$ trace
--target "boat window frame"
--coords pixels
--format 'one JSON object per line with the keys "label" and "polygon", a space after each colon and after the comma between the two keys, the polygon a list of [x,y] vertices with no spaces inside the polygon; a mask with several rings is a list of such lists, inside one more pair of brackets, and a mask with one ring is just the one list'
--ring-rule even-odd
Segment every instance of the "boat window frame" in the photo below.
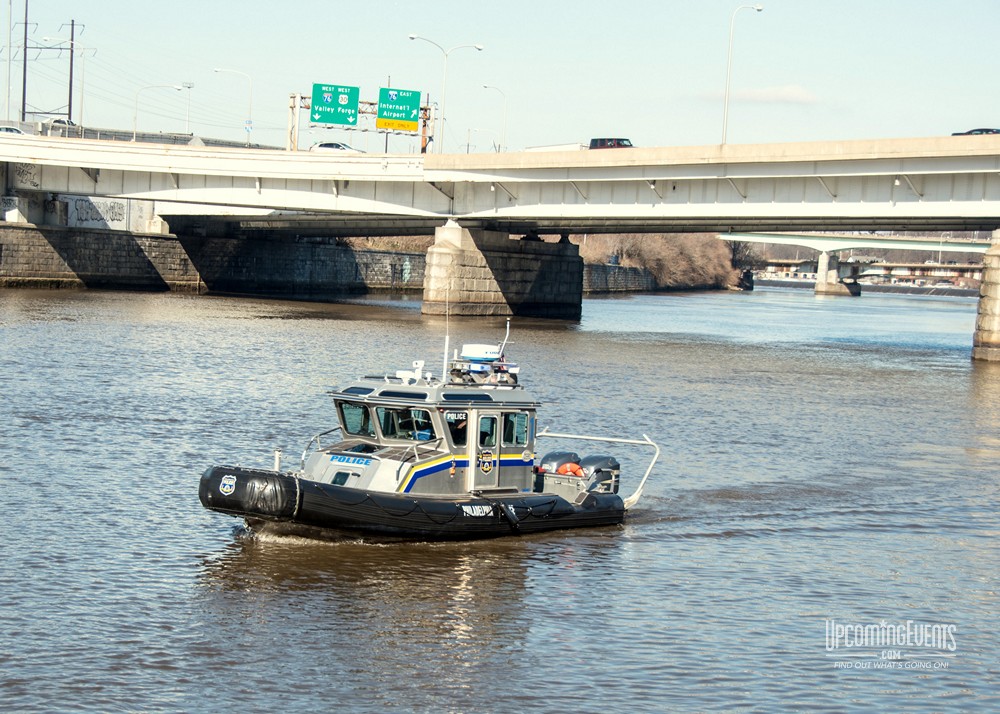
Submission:
{"label": "boat window frame", "polygon": [[[353,436],[365,438],[376,438],[375,422],[369,406],[363,402],[351,400],[337,400],[336,404],[338,416],[344,433]],[[354,408],[358,408],[363,412],[360,425],[363,429],[365,421],[365,417],[367,417],[368,431],[361,430],[357,431],[352,431],[349,427],[349,422],[346,414],[343,409],[347,406]]]}
{"label": "boat window frame", "polygon": [[[442,410],[442,416],[447,427],[452,446],[456,448],[460,448],[464,449],[468,444],[468,421],[470,417],[469,410]],[[461,435],[461,440],[457,439]]]}
{"label": "boat window frame", "polygon": [[[477,445],[480,450],[485,449],[496,449],[499,442],[499,419],[497,414],[479,414],[477,423],[478,429]],[[483,429],[483,423],[488,420],[493,421],[493,429],[484,433]],[[492,438],[492,443],[484,443],[484,434],[489,434]]]}
{"label": "boat window frame", "polygon": [[[421,406],[404,405],[398,406],[383,404],[374,406],[376,427],[383,438],[409,442],[422,442],[431,441],[439,438],[435,424],[429,408]],[[393,421],[396,427],[392,432],[387,431],[384,419],[391,416],[395,417]],[[403,428],[404,419],[411,423],[411,428],[407,429]],[[417,428],[418,418],[417,413],[422,413],[425,417],[419,420],[421,427]]]}

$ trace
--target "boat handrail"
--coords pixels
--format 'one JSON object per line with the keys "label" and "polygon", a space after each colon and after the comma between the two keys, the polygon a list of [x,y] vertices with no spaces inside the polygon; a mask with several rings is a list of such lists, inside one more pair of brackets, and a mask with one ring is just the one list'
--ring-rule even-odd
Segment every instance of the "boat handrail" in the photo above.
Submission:
{"label": "boat handrail", "polygon": [[336,431],[340,431],[342,426],[338,425],[334,427],[319,433],[310,438],[305,447],[302,454],[300,468],[304,470],[306,459],[314,441],[316,444],[316,450],[321,449],[320,438]]}
{"label": "boat handrail", "polygon": [[414,461],[419,461],[420,459],[419,447],[426,445],[433,448],[429,448],[428,453],[440,450],[440,444],[444,441],[443,437],[435,437],[434,439],[418,441],[413,442],[412,447],[414,454]]}
{"label": "boat handrail", "polygon": [[400,464],[396,471],[396,481],[398,485],[404,477],[407,470],[409,461],[407,455],[411,448],[414,452],[413,461],[419,463],[420,457],[419,447],[425,445],[432,447],[428,453],[436,451],[440,451],[440,444],[444,441],[444,437],[437,437],[430,440],[413,442],[411,446],[408,446],[404,452],[404,457],[400,459]]}
{"label": "boat handrail", "polygon": [[641,496],[645,484],[660,454],[660,447],[644,433],[642,440],[613,437],[606,437],[550,432],[547,427],[536,434],[536,438],[545,436],[550,437],[617,443],[651,446],[655,451],[654,455],[643,476],[638,486],[630,497],[623,499],[626,511],[634,506]]}

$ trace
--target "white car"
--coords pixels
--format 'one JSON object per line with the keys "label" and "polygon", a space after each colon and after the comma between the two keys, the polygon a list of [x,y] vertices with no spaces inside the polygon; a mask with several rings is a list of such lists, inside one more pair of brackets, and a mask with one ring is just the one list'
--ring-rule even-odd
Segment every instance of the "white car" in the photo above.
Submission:
{"label": "white car", "polygon": [[6,126],[0,126],[0,133],[4,133],[24,135],[25,133],[20,129],[16,127]]}
{"label": "white car", "polygon": [[348,153],[360,154],[366,152],[354,148],[342,142],[321,142],[310,147],[309,151],[338,151]]}

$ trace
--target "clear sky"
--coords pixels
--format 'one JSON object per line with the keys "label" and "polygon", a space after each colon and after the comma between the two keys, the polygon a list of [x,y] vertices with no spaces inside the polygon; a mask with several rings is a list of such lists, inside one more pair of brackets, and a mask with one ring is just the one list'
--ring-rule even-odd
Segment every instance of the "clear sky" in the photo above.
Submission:
{"label": "clear sky", "polygon": [[[457,49],[448,56],[446,150],[488,152],[503,139],[510,149],[587,140],[599,136],[623,136],[642,146],[705,145],[721,142],[731,17],[743,3],[736,0],[620,0],[610,3],[551,0],[484,2],[477,0],[372,1],[310,0],[29,0],[29,45],[53,44],[43,38],[68,38],[71,19],[78,24],[73,120],[92,126],[131,129],[135,118],[141,131],[174,131],[243,141],[252,83],[242,74],[213,72],[214,67],[236,70],[252,77],[253,142],[284,146],[290,93],[310,93],[313,82],[360,86],[361,100],[377,100],[380,86],[417,90],[439,102],[445,65],[443,52],[427,42],[408,40],[409,33],[427,37],[445,48],[482,43],[484,50]],[[762,0],[763,13],[744,8],[735,15],[728,143],[936,136],[983,126],[1000,126],[1000,94],[997,90],[996,32],[1000,27],[1000,0]],[[2,0],[0,83],[11,92],[0,97],[4,117],[16,118],[21,108],[24,0]],[[27,97],[29,109],[66,113],[69,52],[28,50]],[[300,145],[335,139],[372,151],[383,150],[385,139],[370,132],[310,128],[302,123]],[[417,152],[415,138],[391,137],[390,152]],[[144,86],[194,84],[190,90],[147,89],[136,95]]]}

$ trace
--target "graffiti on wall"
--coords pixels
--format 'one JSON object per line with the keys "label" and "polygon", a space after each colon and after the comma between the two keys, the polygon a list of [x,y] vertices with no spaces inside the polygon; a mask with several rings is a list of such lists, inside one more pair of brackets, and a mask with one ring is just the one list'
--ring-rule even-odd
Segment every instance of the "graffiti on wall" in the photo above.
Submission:
{"label": "graffiti on wall", "polygon": [[123,199],[98,199],[80,196],[65,196],[68,204],[67,219],[68,226],[91,228],[107,228],[119,230],[128,230],[128,201]]}
{"label": "graffiti on wall", "polygon": [[33,189],[40,189],[40,177],[39,179],[40,168],[38,165],[22,163],[13,163],[14,173],[14,184],[16,188]]}

